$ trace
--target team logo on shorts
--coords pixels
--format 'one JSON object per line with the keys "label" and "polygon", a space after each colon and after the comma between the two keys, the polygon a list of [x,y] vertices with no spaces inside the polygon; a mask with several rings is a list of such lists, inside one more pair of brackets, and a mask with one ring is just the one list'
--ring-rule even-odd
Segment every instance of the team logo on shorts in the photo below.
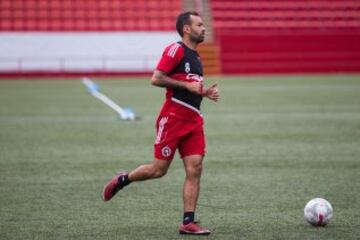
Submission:
{"label": "team logo on shorts", "polygon": [[161,152],[164,157],[169,157],[171,155],[172,151],[170,147],[166,146],[162,148]]}
{"label": "team logo on shorts", "polygon": [[191,63],[187,62],[185,64],[185,72],[188,73],[190,72],[190,64]]}

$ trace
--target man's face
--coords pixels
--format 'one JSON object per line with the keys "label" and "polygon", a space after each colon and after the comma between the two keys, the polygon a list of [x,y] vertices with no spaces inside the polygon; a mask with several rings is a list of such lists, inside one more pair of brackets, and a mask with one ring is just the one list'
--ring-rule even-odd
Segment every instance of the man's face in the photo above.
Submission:
{"label": "man's face", "polygon": [[204,41],[205,35],[205,28],[202,20],[201,17],[192,15],[191,14],[190,19],[191,21],[190,32],[189,36],[191,41],[196,43],[200,43]]}

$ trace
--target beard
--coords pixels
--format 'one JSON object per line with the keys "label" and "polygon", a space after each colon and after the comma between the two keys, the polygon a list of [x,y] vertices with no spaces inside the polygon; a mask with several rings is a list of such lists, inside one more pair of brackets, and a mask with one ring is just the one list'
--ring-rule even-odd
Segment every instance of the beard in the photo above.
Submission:
{"label": "beard", "polygon": [[198,35],[194,33],[191,33],[190,35],[190,39],[192,42],[199,43],[203,42],[205,37],[204,34],[200,34]]}

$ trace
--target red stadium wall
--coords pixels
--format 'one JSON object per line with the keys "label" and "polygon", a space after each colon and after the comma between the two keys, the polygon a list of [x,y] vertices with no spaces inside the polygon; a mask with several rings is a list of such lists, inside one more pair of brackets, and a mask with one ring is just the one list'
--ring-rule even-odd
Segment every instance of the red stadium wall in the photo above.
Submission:
{"label": "red stadium wall", "polygon": [[[210,10],[208,14],[212,20],[207,27],[213,30],[216,42],[203,45],[200,52],[204,60],[205,73],[219,74],[262,73],[335,72],[360,72],[360,0],[209,0]],[[159,50],[135,57],[137,62],[127,65],[129,56],[124,56],[124,50],[112,48],[101,39],[91,49],[83,47],[89,44],[82,44],[74,48],[74,43],[58,47],[49,41],[47,46],[54,45],[56,49],[49,49],[45,46],[33,47],[39,41],[31,41],[31,48],[38,49],[33,55],[25,54],[25,50],[14,45],[24,33],[35,34],[47,33],[50,37],[60,33],[65,36],[90,34],[103,37],[109,34],[126,33],[138,33],[139,39],[145,41],[154,34],[175,34],[174,27],[175,16],[182,10],[182,1],[152,0],[23,0],[0,0],[0,68],[0,76],[50,74],[81,74],[85,72],[95,74],[113,74],[147,72],[151,71],[155,64]],[[130,46],[139,45],[135,52],[143,53],[144,49],[137,41],[130,40],[124,44]],[[53,52],[64,52],[70,49],[71,53],[67,57]],[[100,49],[111,49],[111,53],[98,51]],[[157,47],[167,45],[166,41]],[[89,38],[82,42],[89,43]],[[113,42],[118,43],[117,36]],[[28,48],[27,42],[24,46]]]}
{"label": "red stadium wall", "polygon": [[277,73],[326,72],[360,72],[360,31],[354,32],[353,30],[349,31],[312,31],[251,31],[222,33],[218,35],[218,40],[220,47],[222,68],[222,72],[226,74],[249,73]]}
{"label": "red stadium wall", "polygon": [[212,13],[215,32],[220,48],[222,68],[222,73],[278,73],[283,72],[287,73],[294,72],[360,72],[360,0],[260,0],[256,1],[248,0],[211,0]]}

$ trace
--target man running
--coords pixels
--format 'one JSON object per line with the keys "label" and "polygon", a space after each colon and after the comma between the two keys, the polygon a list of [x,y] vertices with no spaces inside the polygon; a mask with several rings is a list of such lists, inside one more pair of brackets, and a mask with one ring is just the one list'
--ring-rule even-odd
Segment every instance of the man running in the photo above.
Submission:
{"label": "man running", "polygon": [[196,51],[198,44],[204,41],[205,29],[202,19],[197,12],[184,12],[177,17],[176,28],[182,40],[166,47],[153,75],[151,81],[154,86],[166,88],[166,98],[156,122],[157,134],[154,146],[154,158],[153,163],[142,165],[130,172],[120,172],[105,185],[103,192],[103,201],[108,201],[121,189],[133,182],[159,178],[166,174],[177,149],[183,161],[186,174],[183,190],[183,198],[184,210],[183,221],[179,228],[179,234],[208,235],[212,232],[207,229],[199,226],[195,219],[195,212],[200,189],[200,181],[205,150],[205,138],[203,124],[203,118],[199,108],[204,97],[216,102],[219,98],[218,88],[215,84],[208,88],[203,88],[203,71],[200,57]]}

